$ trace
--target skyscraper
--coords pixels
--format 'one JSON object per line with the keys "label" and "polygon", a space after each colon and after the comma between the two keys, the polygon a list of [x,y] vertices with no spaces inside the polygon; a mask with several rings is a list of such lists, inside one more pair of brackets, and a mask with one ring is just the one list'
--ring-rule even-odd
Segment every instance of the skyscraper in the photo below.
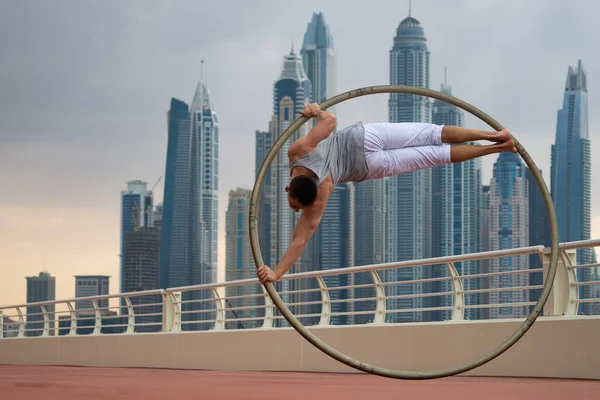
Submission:
{"label": "skyscraper", "polygon": [[161,237],[160,264],[160,284],[163,288],[216,282],[217,223],[218,157],[218,128],[217,117],[206,85],[201,81],[197,87],[191,107],[179,100],[172,99],[168,119],[168,141]]}
{"label": "skyscraper", "polygon": [[[258,206],[257,225],[257,229],[262,255],[266,263],[270,262],[271,258],[271,185],[272,169],[270,166],[267,171],[263,185],[261,189]],[[255,175],[257,176],[269,150],[272,148],[271,128],[268,132],[256,130],[255,135]]]}
{"label": "skyscraper", "polygon": [[[432,250],[433,256],[457,255],[472,253],[480,251],[480,224],[481,168],[481,159],[475,159],[464,162],[435,167],[432,171],[433,214],[432,223],[433,246]],[[464,126],[464,113],[460,108],[436,99],[433,103],[432,123],[440,125]],[[454,264],[460,275],[469,275],[477,272],[480,265],[480,261],[470,261]],[[451,290],[449,281],[442,281],[432,286],[434,291],[446,292]],[[451,304],[449,297],[434,297],[433,306],[446,306]],[[477,289],[480,282],[471,278],[463,283],[465,290]],[[444,266],[434,266],[434,276],[448,276]],[[452,96],[452,89],[445,81],[441,86],[441,92]],[[478,309],[469,309],[466,315],[469,319],[477,319]],[[469,294],[467,300],[469,304],[478,302],[479,294]],[[449,317],[449,312],[436,313],[437,319]],[[438,300],[442,301],[441,305]]]}
{"label": "skyscraper", "polygon": [[[324,270],[354,266],[355,256],[355,199],[354,186],[351,182],[335,185],[334,190],[329,199],[320,224],[320,228],[316,230],[305,249],[306,255],[303,259],[303,271],[312,270]],[[348,313],[352,311],[354,305],[346,300],[352,299],[353,291],[348,289],[329,290],[332,313]],[[353,283],[353,274],[344,274],[339,276],[323,277],[325,284],[330,288],[345,287]],[[319,314],[322,306],[314,304],[299,308],[298,312],[305,314]],[[331,315],[330,324],[343,325],[350,323],[348,315]],[[302,297],[306,302],[316,302],[322,299],[319,292],[311,292]],[[304,289],[314,289],[319,287],[314,279],[305,283]],[[302,321],[306,324],[318,323],[320,317],[315,317]]]}
{"label": "skyscraper", "polygon": [[[304,37],[301,53],[303,66],[308,78],[312,85],[312,101],[319,103],[336,95],[337,75],[337,58],[333,40],[329,27],[325,22],[324,14],[320,12],[318,13],[313,13],[311,22],[308,25]],[[334,112],[330,108],[329,112]]]}
{"label": "skyscraper", "polygon": [[[109,276],[97,275],[79,275],[75,277],[75,298],[109,295]],[[94,312],[94,307],[91,300],[87,300],[83,301],[76,301],[76,311],[87,311]],[[108,306],[108,299],[103,299],[99,300],[96,300],[99,308],[106,310]]]}
{"label": "skyscraper", "polygon": [[172,99],[170,110],[168,114],[168,141],[164,191],[163,218],[161,233],[160,262],[160,277],[159,284],[161,288],[191,285],[201,283],[203,274],[201,270],[200,251],[201,242],[200,181],[201,156],[198,150],[200,143],[197,115],[191,115],[187,104],[177,99]]}
{"label": "skyscraper", "polygon": [[[285,189],[290,180],[290,171],[287,153],[291,143],[307,133],[311,126],[311,121],[297,131],[288,139],[271,164],[270,173],[269,197],[267,200],[271,209],[270,216],[270,260],[264,260],[269,265],[275,267],[279,262],[291,242],[293,233],[298,216],[289,206]],[[300,59],[292,49],[288,55],[284,57],[283,68],[278,80],[274,83],[273,115],[269,125],[270,131],[270,144],[274,142],[297,117],[304,108],[305,104],[310,101],[311,89],[311,83],[307,78]],[[279,290],[288,290],[290,281],[280,281],[278,284]],[[298,266],[303,265],[301,256],[290,272],[296,272]]]}
{"label": "skyscraper", "polygon": [[[525,175],[525,167],[518,155],[514,153],[501,153],[495,163],[489,193],[489,224],[490,228],[489,239],[490,243],[489,250],[496,250],[509,249],[527,246],[529,242],[529,197],[527,181]],[[528,255],[517,256],[497,258],[490,260],[490,272],[494,273],[510,271],[528,270]],[[524,287],[529,285],[529,273],[494,276],[490,278],[490,288],[501,288]],[[490,304],[517,303],[529,301],[529,293],[525,290],[508,290],[490,293]],[[528,307],[518,306],[509,306],[490,309],[490,318],[525,317],[528,313]]]}
{"label": "skyscraper", "polygon": [[[55,300],[55,294],[56,286],[55,277],[51,276],[48,272],[40,272],[38,276],[26,277],[27,285],[27,303],[35,303]],[[26,319],[26,336],[38,336],[42,335],[44,326],[44,318],[41,306],[28,306],[26,309],[27,318]],[[43,306],[48,314],[50,335],[54,335],[55,321],[55,305],[48,305]]]}
{"label": "skyscraper", "polygon": [[[559,242],[590,239],[591,232],[591,147],[588,129],[587,76],[581,60],[579,60],[576,68],[568,68],[563,99],[563,107],[557,112],[557,122],[555,142],[551,149],[552,158],[551,163],[551,191],[556,210],[559,232]],[[577,270],[578,280],[583,281],[594,280],[598,275],[598,268],[587,268]],[[594,261],[595,255],[591,249],[577,250],[577,263],[582,264],[588,264]],[[592,286],[580,287],[580,297],[585,298],[590,297]],[[580,312],[587,314],[590,309],[589,304],[580,305]]]}
{"label": "skyscraper", "polygon": [[[354,193],[353,182],[342,185],[337,185],[328,203],[322,221],[307,245],[304,252],[302,266],[303,271],[321,270],[354,265]],[[311,102],[320,103],[336,94],[337,74],[337,58],[331,33],[322,13],[313,13],[312,19],[307,28],[301,51],[303,67],[312,85],[312,95]],[[352,296],[351,290],[336,290],[329,293],[341,302],[332,303],[333,312],[347,312],[348,303],[342,302]],[[346,286],[352,278],[351,276],[342,276],[335,278],[325,278],[326,283],[334,286]],[[312,305],[304,308],[301,312],[309,314],[319,314],[320,306]],[[338,324],[346,322],[347,316],[332,316],[331,323]],[[319,293],[312,292],[307,294],[307,301],[318,301]],[[307,284],[313,288],[318,287],[315,280]],[[335,114],[335,109],[331,108],[327,110]],[[347,235],[337,229],[352,233]],[[313,321],[318,323],[318,317]]]}
{"label": "skyscraper", "polygon": [[[370,180],[354,184],[355,196],[355,208],[354,237],[355,241],[354,262],[356,266],[386,263],[386,256],[389,246],[385,241],[388,236],[386,231],[387,203],[385,184],[385,180],[379,179],[377,180]],[[353,298],[357,299],[362,298],[372,298],[376,296],[373,287],[354,288]],[[353,278],[356,285],[368,285],[374,283],[369,272],[355,273]],[[354,310],[360,312],[375,310],[375,301],[355,301]],[[362,324],[372,322],[375,314],[359,314],[354,316],[354,323]]]}
{"label": "skyscraper", "polygon": [[[271,264],[276,265],[283,255],[291,241],[297,215],[289,206],[285,189],[290,180],[289,162],[287,152],[291,144],[301,136],[305,135],[311,126],[308,122],[286,142],[275,158],[271,166],[271,220],[276,222],[271,227]],[[289,55],[284,57],[283,69],[279,78],[274,84],[274,107],[272,120],[270,124],[270,144],[274,142],[297,117],[304,107],[306,103],[310,101],[311,85],[305,74],[300,58],[296,55],[292,49]]]}
{"label": "skyscraper", "polygon": [[[388,206],[388,261],[411,260],[430,257],[432,252],[430,239],[432,232],[431,218],[432,214],[432,169],[426,169],[412,173],[402,174],[386,179]],[[390,85],[403,85],[430,88],[430,57],[423,28],[419,21],[409,14],[398,26],[390,54]],[[428,98],[414,95],[394,93],[390,95],[388,105],[390,122],[431,122],[431,103]],[[387,280],[402,280],[421,279],[433,273],[430,267],[389,270]],[[409,295],[423,292],[423,284],[406,285],[390,286],[389,295]],[[421,308],[423,304],[423,297],[395,299],[390,302],[391,308]],[[421,312],[416,313],[397,313],[390,315],[390,322],[413,321],[420,321],[424,318]]]}
{"label": "skyscraper", "polygon": [[[528,185],[529,221],[529,245],[543,245],[550,246],[549,229],[549,222],[547,216],[546,207],[541,193],[530,169],[526,167],[526,178]],[[531,254],[529,257],[529,269],[541,269],[543,266],[541,258],[538,254]],[[530,274],[529,284],[533,285],[543,285],[543,272],[535,272]],[[537,301],[542,289],[537,289],[530,292],[530,301]],[[540,170],[540,174],[543,172]]]}
{"label": "skyscraper", "polygon": [[[121,221],[120,244],[120,249],[121,255],[124,254],[124,243],[126,234],[142,227],[149,227],[153,226],[154,213],[153,212],[153,196],[152,192],[147,190],[147,183],[140,180],[127,181],[127,189],[121,192]],[[123,261],[121,256],[120,267],[120,291],[123,292]]]}
{"label": "skyscraper", "polygon": [[204,273],[204,282],[217,282],[217,274],[218,232],[218,165],[219,127],[217,115],[210,93],[205,83],[202,80],[198,83],[190,111],[196,116],[198,133],[201,164],[200,181],[201,209],[201,226],[202,242],[201,255]]}
{"label": "skyscraper", "polygon": [[[482,185],[481,189],[480,198],[480,252],[486,252],[490,250],[490,200],[490,185]],[[480,261],[480,273],[490,273],[490,259],[485,259]],[[479,278],[479,287],[483,289],[489,289],[490,287],[489,277]],[[487,291],[479,295],[480,304],[490,304],[489,297],[490,295]],[[479,309],[479,319],[489,319],[490,309],[486,308]]]}
{"label": "skyscraper", "polygon": [[[168,140],[160,251],[160,263],[159,284],[161,288],[202,284],[215,282],[217,273],[218,185],[218,120],[209,92],[204,82],[199,81],[190,107],[184,102],[173,98],[168,116]],[[190,320],[211,319],[211,313],[200,310],[211,309],[215,306],[210,300],[200,303],[185,303],[183,311],[190,311],[184,315],[183,328],[189,330],[204,328],[210,326],[205,323],[200,325],[190,324]],[[211,293],[186,292],[183,296],[184,300],[207,300]]]}
{"label": "skyscraper", "polygon": [[[160,230],[155,227],[145,227],[126,234],[123,259],[124,264],[123,271],[123,293],[146,291],[159,288],[159,263],[160,241]],[[160,315],[147,316],[143,314],[160,314],[163,306],[151,304],[162,304],[161,295],[130,296],[130,301],[134,308],[137,323],[160,323],[162,320]],[[139,325],[135,330],[139,332],[148,332],[160,330],[160,325],[149,325],[145,326]],[[121,305],[123,314],[128,314],[126,303],[122,300]]]}
{"label": "skyscraper", "polygon": [[[249,227],[248,223],[251,194],[251,190],[238,188],[229,192],[228,208],[226,212],[226,257],[225,261],[226,271],[226,281],[256,278],[256,269],[250,245]],[[231,286],[226,288],[227,308],[232,310],[228,312],[227,319],[238,320],[228,323],[228,327],[249,328],[260,326],[264,315],[264,308],[251,308],[265,305],[262,296],[239,298],[231,298],[241,296],[248,296],[262,293],[261,287],[258,283],[253,285]],[[239,319],[257,318],[249,320],[241,320]]]}

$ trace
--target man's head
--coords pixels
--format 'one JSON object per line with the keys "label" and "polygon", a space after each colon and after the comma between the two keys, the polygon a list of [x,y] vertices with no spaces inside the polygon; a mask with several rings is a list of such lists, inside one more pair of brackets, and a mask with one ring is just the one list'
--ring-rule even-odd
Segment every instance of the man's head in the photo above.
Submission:
{"label": "man's head", "polygon": [[290,185],[286,187],[286,192],[288,192],[288,200],[290,207],[297,211],[313,203],[316,199],[318,188],[317,181],[312,177],[305,175],[300,175],[295,177],[291,180]]}

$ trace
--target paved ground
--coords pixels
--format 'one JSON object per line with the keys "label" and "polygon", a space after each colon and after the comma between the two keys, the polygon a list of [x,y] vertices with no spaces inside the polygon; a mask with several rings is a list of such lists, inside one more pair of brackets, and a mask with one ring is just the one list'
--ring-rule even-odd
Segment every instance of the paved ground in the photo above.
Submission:
{"label": "paved ground", "polygon": [[470,378],[456,377],[427,381],[401,381],[360,374],[274,373],[136,369],[0,366],[0,398],[26,400],[30,399],[59,400],[82,399],[90,400],[103,399],[142,399],[146,400],[161,399],[220,399],[262,399],[308,400],[319,399],[370,400],[393,399],[529,399],[560,400],[600,399],[600,381],[592,381],[502,378]]}

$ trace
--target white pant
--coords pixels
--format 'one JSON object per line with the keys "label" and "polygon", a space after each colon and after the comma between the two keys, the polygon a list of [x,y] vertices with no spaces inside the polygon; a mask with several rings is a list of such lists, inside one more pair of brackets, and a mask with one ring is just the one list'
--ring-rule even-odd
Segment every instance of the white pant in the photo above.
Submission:
{"label": "white pant", "polygon": [[441,134],[443,126],[424,123],[364,123],[365,132],[364,143],[366,160],[369,172],[366,179],[376,179],[419,170],[445,164],[450,164],[450,144],[442,143]]}

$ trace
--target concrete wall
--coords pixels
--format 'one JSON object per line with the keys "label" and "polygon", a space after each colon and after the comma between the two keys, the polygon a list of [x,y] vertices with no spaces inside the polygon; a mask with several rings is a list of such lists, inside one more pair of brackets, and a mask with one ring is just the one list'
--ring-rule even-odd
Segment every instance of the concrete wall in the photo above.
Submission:
{"label": "concrete wall", "polygon": [[[0,364],[123,367],[148,367],[186,369],[358,372],[332,359],[315,348],[292,329],[256,329],[252,330],[152,334],[0,339]],[[429,370],[454,366],[482,356],[500,344],[516,331],[520,325],[519,321],[463,321],[451,322],[372,326],[316,327],[311,330],[321,339],[343,352],[364,362],[388,368],[408,370]],[[468,372],[464,375],[600,379],[600,317],[541,317],[517,344],[490,363]]]}

